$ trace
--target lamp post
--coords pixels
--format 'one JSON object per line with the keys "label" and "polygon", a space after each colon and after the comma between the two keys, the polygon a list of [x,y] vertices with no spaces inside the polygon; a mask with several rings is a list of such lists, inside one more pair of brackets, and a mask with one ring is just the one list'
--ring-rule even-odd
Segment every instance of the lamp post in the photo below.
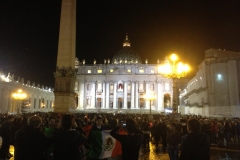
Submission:
{"label": "lamp post", "polygon": [[17,100],[18,103],[17,107],[17,111],[19,114],[20,106],[20,102],[28,96],[24,93],[23,93],[21,89],[20,89],[15,93],[13,93],[12,97]]}
{"label": "lamp post", "polygon": [[151,92],[145,95],[145,99],[149,100],[150,102],[150,116],[152,114],[151,111],[151,103],[154,99],[155,100],[156,97],[154,92]]}
{"label": "lamp post", "polygon": [[176,54],[172,54],[168,57],[166,57],[164,62],[160,63],[159,67],[158,68],[158,72],[164,77],[168,78],[172,78],[173,82],[173,105],[172,107],[174,111],[177,110],[177,94],[176,79],[178,78],[185,77],[189,71],[190,70],[190,66],[189,68],[188,64],[183,64],[182,62],[178,62],[178,56]]}

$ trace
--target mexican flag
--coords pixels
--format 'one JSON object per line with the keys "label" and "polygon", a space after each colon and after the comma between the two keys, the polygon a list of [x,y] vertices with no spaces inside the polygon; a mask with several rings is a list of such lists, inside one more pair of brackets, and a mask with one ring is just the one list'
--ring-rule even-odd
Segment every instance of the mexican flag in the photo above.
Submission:
{"label": "mexican flag", "polygon": [[93,144],[90,144],[90,150],[88,154],[88,157],[91,158],[95,158],[102,159],[110,157],[114,157],[122,154],[121,146],[120,142],[119,142],[110,135],[110,130],[103,130],[101,131],[92,131],[92,136],[94,137],[91,142]]}

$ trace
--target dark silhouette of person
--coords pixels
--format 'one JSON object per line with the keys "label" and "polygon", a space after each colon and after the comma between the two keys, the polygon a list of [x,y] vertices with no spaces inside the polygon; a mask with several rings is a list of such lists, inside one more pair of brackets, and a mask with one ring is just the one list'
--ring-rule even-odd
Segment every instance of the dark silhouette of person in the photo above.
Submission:
{"label": "dark silhouette of person", "polygon": [[60,124],[62,128],[54,134],[52,138],[52,142],[54,146],[53,155],[53,159],[56,160],[66,160],[64,159],[73,160],[77,160],[81,159],[81,153],[79,149],[82,144],[87,141],[87,137],[77,131],[77,130],[71,128],[77,128],[77,125],[73,116],[71,115],[67,114],[63,116]]}
{"label": "dark silhouette of person", "polygon": [[14,117],[13,116],[9,116],[8,115],[7,120],[4,121],[0,129],[0,135],[2,138],[2,145],[0,151],[0,159],[4,159],[8,158],[7,159],[11,157],[10,153],[9,152],[10,145],[11,139],[11,125],[14,120]]}
{"label": "dark silhouette of person", "polygon": [[196,119],[190,119],[187,124],[187,128],[189,133],[185,136],[183,136],[182,140],[181,149],[180,160],[210,160],[210,139],[208,135],[207,134],[200,131],[201,127],[200,126],[200,122]]}
{"label": "dark silhouette of person", "polygon": [[135,125],[135,123],[133,119],[127,119],[126,122],[126,128],[127,134],[125,135],[119,134],[118,132],[120,128],[119,126],[113,129],[110,133],[110,135],[120,142],[122,147],[122,160],[138,160],[140,147],[141,147],[141,143],[143,138],[143,132],[137,129]]}
{"label": "dark silhouette of person", "polygon": [[42,123],[42,119],[38,116],[35,115],[35,116],[30,117],[28,120],[28,124],[24,125],[21,129],[17,131],[15,137],[14,160],[40,160],[44,159],[45,154],[44,154],[51,144],[51,142],[49,138],[48,138],[41,132],[40,127]]}

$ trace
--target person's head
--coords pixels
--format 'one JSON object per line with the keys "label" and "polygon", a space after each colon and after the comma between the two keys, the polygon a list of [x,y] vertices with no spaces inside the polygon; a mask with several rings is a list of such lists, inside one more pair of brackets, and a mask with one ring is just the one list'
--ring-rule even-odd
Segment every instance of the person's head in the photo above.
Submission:
{"label": "person's head", "polygon": [[134,133],[136,129],[135,121],[133,119],[129,118],[127,119],[126,120],[126,126],[127,132],[131,134],[132,133]]}
{"label": "person's head", "polygon": [[15,117],[11,115],[7,117],[8,121],[13,122],[15,118]]}
{"label": "person's head", "polygon": [[28,119],[28,125],[29,125],[35,128],[39,128],[42,122],[42,121],[41,117],[40,117],[36,115],[32,116]]}
{"label": "person's head", "polygon": [[50,117],[48,121],[48,127],[50,128],[54,128],[55,127],[55,123],[56,121],[54,117]]}
{"label": "person's head", "polygon": [[170,126],[170,130],[173,131],[175,131],[176,130],[176,126],[173,122]]}
{"label": "person's head", "polygon": [[201,127],[200,122],[196,119],[190,119],[188,122],[187,126],[188,132],[195,132],[200,131]]}
{"label": "person's head", "polygon": [[101,127],[102,123],[102,117],[100,116],[99,115],[96,119],[96,125],[99,127]]}
{"label": "person's head", "polygon": [[61,121],[62,127],[66,130],[72,129],[71,128],[73,124],[73,117],[71,115],[67,114],[65,114],[64,116],[63,114]]}

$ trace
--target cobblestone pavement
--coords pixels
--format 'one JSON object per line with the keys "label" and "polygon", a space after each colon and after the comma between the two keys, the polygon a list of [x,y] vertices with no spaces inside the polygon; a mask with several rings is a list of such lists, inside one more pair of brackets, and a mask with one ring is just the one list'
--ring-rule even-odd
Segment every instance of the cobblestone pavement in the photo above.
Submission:
{"label": "cobblestone pavement", "polygon": [[[236,145],[232,145],[232,146],[225,147],[211,146],[211,160],[240,160],[240,147]],[[155,151],[156,149],[154,145],[155,144],[150,143],[150,152],[143,152],[141,148],[139,159],[140,160],[169,160],[169,158],[168,154],[161,151]]]}
{"label": "cobblestone pavement", "polygon": [[[211,146],[211,160],[240,160],[240,147],[237,145],[233,145],[231,146],[225,147]],[[167,153],[165,152],[159,151],[155,151],[156,149],[154,145],[155,144],[150,143],[150,152],[145,152],[141,149],[140,151],[139,160],[169,160],[169,157]],[[10,153],[13,154],[14,150],[13,146],[11,146],[10,149]],[[14,160],[14,158],[9,159],[12,160]]]}

